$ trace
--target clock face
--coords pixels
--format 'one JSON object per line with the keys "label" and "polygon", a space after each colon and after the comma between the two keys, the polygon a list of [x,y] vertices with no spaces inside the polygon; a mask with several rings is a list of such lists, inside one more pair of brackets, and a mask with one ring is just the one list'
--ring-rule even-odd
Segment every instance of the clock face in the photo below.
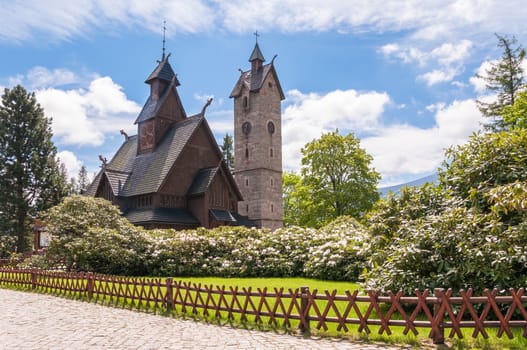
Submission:
{"label": "clock face", "polygon": [[245,135],[248,135],[250,132],[252,127],[250,122],[244,122],[242,125],[242,130]]}
{"label": "clock face", "polygon": [[151,148],[153,145],[153,124],[150,120],[150,122],[146,122],[141,126],[140,131],[140,139],[141,147],[145,149],[147,148]]}
{"label": "clock face", "polygon": [[275,130],[275,126],[273,122],[271,121],[269,121],[267,125],[268,131],[270,134],[274,134]]}

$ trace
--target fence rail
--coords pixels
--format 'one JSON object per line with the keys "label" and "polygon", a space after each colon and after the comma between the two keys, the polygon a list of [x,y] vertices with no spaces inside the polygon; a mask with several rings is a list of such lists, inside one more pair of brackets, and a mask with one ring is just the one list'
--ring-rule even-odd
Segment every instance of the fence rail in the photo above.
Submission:
{"label": "fence rail", "polygon": [[235,319],[260,323],[267,322],[273,326],[298,327],[305,333],[313,329],[326,331],[351,332],[350,325],[358,325],[358,332],[369,333],[373,330],[390,335],[393,327],[403,327],[403,334],[418,334],[418,327],[429,331],[428,335],[437,345],[444,342],[445,330],[449,330],[448,337],[463,337],[462,328],[472,328],[472,337],[482,336],[487,339],[489,329],[496,329],[498,338],[505,334],[513,338],[512,328],[523,328],[523,337],[527,337],[527,312],[525,308],[527,301],[523,288],[509,290],[507,295],[499,295],[497,290],[486,290],[483,295],[475,296],[472,289],[459,291],[459,296],[453,296],[453,291],[440,289],[420,291],[415,289],[415,296],[405,296],[402,292],[381,294],[375,291],[368,291],[366,295],[359,295],[358,291],[347,291],[342,295],[337,295],[337,290],[320,292],[306,287],[293,289],[277,288],[241,288],[234,286],[218,286],[167,279],[134,278],[84,273],[72,273],[10,268],[0,268],[0,284],[55,294],[81,296],[91,300],[119,304],[123,303],[132,307],[176,311],[208,317]]}

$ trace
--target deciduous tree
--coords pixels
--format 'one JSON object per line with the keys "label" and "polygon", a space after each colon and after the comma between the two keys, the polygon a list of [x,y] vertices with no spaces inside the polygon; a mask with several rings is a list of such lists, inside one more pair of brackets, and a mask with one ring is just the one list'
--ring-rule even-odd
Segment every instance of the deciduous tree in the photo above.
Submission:
{"label": "deciduous tree", "polygon": [[305,145],[301,151],[303,156],[301,173],[303,182],[309,189],[313,202],[317,204],[319,226],[343,215],[348,215],[358,218],[373,206],[379,198],[377,185],[380,175],[371,166],[372,157],[366,151],[360,147],[360,141],[353,134],[341,135],[337,131],[324,134],[319,138]]}

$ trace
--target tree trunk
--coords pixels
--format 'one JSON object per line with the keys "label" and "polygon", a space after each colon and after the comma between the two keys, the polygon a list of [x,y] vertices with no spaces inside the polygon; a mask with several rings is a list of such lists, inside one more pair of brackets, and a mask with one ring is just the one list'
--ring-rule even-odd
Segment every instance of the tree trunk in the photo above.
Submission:
{"label": "tree trunk", "polygon": [[27,214],[27,211],[22,208],[19,207],[17,211],[17,225],[16,229],[18,241],[17,239],[17,252],[19,253],[23,253],[27,251],[28,250],[27,243],[25,227],[25,222]]}

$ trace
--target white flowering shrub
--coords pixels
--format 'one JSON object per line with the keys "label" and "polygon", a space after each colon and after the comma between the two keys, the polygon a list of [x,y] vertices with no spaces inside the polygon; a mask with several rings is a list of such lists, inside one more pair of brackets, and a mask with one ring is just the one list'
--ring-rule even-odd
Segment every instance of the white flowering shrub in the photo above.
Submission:
{"label": "white flowering shrub", "polygon": [[278,277],[303,276],[318,278],[356,281],[364,259],[360,253],[363,242],[367,241],[366,232],[361,225],[351,218],[343,218],[319,230],[293,226],[272,231],[265,229],[227,226],[211,229],[199,228],[195,230],[147,230],[131,225],[121,217],[116,207],[103,200],[85,197],[73,196],[49,211],[46,216],[49,223],[48,229],[53,235],[52,245],[45,255],[50,264],[66,264],[68,269],[99,272],[110,274],[168,276]]}
{"label": "white flowering shrub", "polygon": [[341,217],[325,227],[321,228],[313,238],[307,255],[308,257],[304,269],[304,276],[321,279],[357,281],[360,273],[364,266],[365,259],[363,253],[365,246],[369,240],[369,236],[364,227],[351,217]]}

